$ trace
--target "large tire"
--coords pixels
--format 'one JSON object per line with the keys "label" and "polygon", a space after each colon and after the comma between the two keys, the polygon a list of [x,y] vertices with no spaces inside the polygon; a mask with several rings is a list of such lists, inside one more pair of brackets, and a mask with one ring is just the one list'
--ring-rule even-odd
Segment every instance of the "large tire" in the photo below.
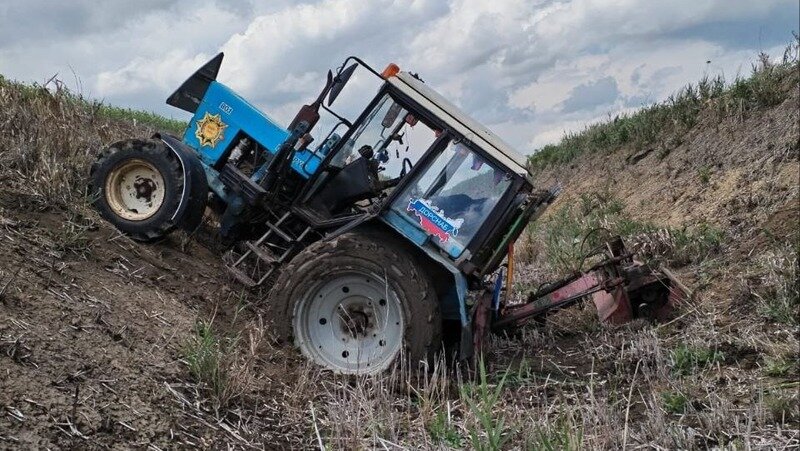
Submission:
{"label": "large tire", "polygon": [[180,162],[176,155],[159,140],[139,140],[133,139],[114,143],[100,153],[90,169],[89,192],[94,206],[103,218],[107,220],[124,233],[139,241],[151,241],[161,238],[176,228],[181,218],[176,216],[184,191],[184,176]]}
{"label": "large tire", "polygon": [[200,164],[189,164],[190,168],[190,178],[191,182],[188,191],[188,198],[184,200],[187,204],[185,209],[179,218],[178,227],[191,234],[195,232],[201,224],[204,217],[209,198],[209,188],[205,172],[203,168]]}
{"label": "large tire", "polygon": [[400,242],[389,235],[353,232],[342,235],[330,241],[320,241],[306,248],[285,266],[269,294],[267,309],[277,338],[293,343],[312,361],[338,373],[351,374],[374,374],[391,367],[403,350],[407,361],[413,364],[430,360],[441,347],[441,320],[438,301],[430,278]]}

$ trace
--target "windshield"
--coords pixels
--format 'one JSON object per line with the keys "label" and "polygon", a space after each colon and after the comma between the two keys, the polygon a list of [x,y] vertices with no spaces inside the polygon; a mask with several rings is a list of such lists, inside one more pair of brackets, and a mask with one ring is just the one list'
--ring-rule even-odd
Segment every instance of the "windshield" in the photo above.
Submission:
{"label": "windshield", "polygon": [[379,100],[377,104],[364,121],[360,124],[330,163],[332,166],[342,167],[359,156],[358,149],[366,145],[371,147],[376,152],[385,142],[390,137],[393,125],[399,120],[399,113],[394,120],[387,115],[393,107],[395,104],[387,94]]}
{"label": "windshield", "polygon": [[433,238],[433,242],[453,257],[458,257],[470,242],[509,187],[512,179],[510,174],[486,160],[462,142],[451,142],[442,153],[438,155],[428,168],[411,183],[392,205],[392,209],[410,219]]}
{"label": "windshield", "polygon": [[341,168],[355,160],[360,156],[359,150],[366,146],[370,148],[374,159],[378,165],[379,176],[383,180],[391,180],[405,175],[436,139],[436,132],[420,121],[387,94],[381,97],[373,109],[357,127],[348,140],[331,160],[330,165]]}

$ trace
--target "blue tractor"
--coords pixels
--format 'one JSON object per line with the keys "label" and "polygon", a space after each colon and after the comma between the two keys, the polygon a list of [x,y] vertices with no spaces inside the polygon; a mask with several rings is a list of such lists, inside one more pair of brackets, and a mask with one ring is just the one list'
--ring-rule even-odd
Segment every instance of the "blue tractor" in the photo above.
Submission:
{"label": "blue tractor", "polygon": [[[492,292],[491,309],[498,309],[500,284],[493,280],[509,249],[529,221],[553,199],[553,192],[534,189],[524,158],[494,134],[462,112],[412,74],[391,64],[381,73],[352,56],[334,72],[328,70],[327,83],[315,101],[302,107],[288,127],[281,126],[216,79],[224,56],[220,53],[189,77],[167,100],[168,104],[194,114],[182,138],[162,133],[149,138],[120,141],[103,150],[90,169],[90,190],[99,213],[121,231],[140,241],[155,241],[177,228],[194,230],[211,211],[228,248],[223,258],[234,277],[248,287],[271,286],[266,303],[275,336],[294,344],[311,360],[338,373],[375,373],[390,367],[402,353],[410,362],[427,360],[447,343],[463,358],[471,356],[475,341],[468,292]],[[357,69],[375,80],[379,88],[351,119],[336,111],[335,102]],[[322,112],[336,120],[313,139]]]}

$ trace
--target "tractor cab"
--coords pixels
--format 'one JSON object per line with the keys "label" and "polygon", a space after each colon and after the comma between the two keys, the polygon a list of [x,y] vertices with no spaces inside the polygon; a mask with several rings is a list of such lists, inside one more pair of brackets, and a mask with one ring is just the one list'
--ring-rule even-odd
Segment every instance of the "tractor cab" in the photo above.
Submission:
{"label": "tractor cab", "polygon": [[531,217],[552,201],[553,193],[534,189],[523,157],[493,133],[462,112],[415,76],[390,64],[380,75],[357,59],[355,64],[338,73],[351,74],[356,63],[383,80],[372,99],[352,123],[337,114],[339,120],[327,134],[315,152],[322,161],[291,208],[308,221],[329,228],[324,240],[331,240],[342,234],[365,227],[386,229],[388,233],[403,240],[416,260],[421,262],[434,277],[434,286],[442,320],[467,333],[470,322],[466,292],[482,286],[487,276],[495,271]]}
{"label": "tractor cab", "polygon": [[[340,122],[328,134],[318,152],[323,160],[295,207],[322,221],[337,222],[343,218],[376,217],[416,245],[463,264],[477,254],[488,255],[482,250],[504,225],[501,219],[510,220],[509,214],[533,191],[523,157],[490,131],[470,118],[411,73],[401,71],[394,65],[389,65],[379,76],[385,81],[368,105],[352,124]],[[359,59],[355,63],[376,74]],[[352,66],[343,71],[352,73]]]}

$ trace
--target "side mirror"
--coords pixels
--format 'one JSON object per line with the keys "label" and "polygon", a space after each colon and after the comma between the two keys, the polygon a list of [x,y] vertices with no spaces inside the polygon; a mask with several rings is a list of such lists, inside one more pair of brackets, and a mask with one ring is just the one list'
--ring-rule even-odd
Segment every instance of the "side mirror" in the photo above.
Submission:
{"label": "side mirror", "polygon": [[357,63],[355,63],[340,72],[335,78],[330,90],[328,98],[328,107],[333,103],[347,83],[357,67]]}
{"label": "side mirror", "polygon": [[389,128],[394,124],[402,109],[401,105],[395,102],[394,101],[389,108],[386,114],[382,120],[381,125],[385,128]]}

